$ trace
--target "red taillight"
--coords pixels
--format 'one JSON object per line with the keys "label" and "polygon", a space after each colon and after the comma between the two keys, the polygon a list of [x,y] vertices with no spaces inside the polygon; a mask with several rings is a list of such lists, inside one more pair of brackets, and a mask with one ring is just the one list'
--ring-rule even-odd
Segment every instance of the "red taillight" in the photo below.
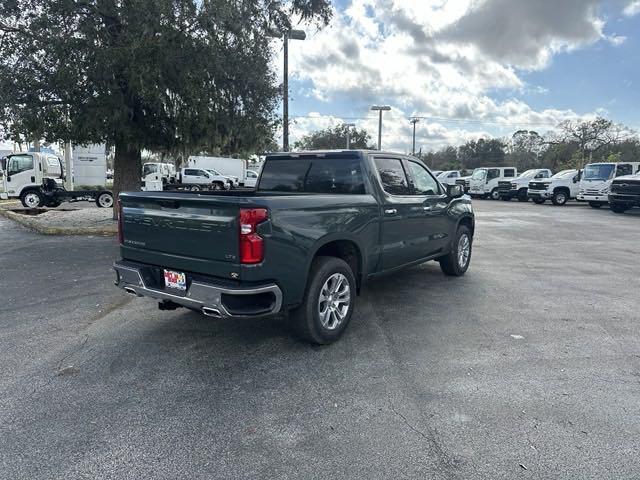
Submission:
{"label": "red taillight", "polygon": [[118,240],[120,245],[124,244],[123,222],[123,211],[121,201],[119,198],[117,202],[118,218]]}
{"label": "red taillight", "polygon": [[262,222],[268,219],[268,213],[266,209],[260,208],[255,209],[240,209],[239,219],[240,261],[243,264],[253,264],[262,262],[264,255],[263,238],[256,233],[257,226]]}

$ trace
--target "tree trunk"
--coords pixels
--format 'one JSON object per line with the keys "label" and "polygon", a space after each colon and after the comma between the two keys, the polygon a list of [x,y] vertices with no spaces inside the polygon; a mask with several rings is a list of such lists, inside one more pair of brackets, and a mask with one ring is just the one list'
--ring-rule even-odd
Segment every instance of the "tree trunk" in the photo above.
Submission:
{"label": "tree trunk", "polygon": [[114,169],[114,180],[112,189],[115,201],[113,211],[113,218],[117,220],[117,199],[120,192],[131,191],[140,191],[142,162],[141,161],[141,150],[128,144],[123,141],[116,141],[115,146]]}

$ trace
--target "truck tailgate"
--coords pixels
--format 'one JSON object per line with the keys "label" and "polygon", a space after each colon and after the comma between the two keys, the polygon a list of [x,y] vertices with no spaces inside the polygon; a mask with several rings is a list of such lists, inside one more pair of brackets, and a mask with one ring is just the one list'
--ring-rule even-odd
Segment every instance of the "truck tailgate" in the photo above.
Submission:
{"label": "truck tailgate", "polygon": [[193,272],[223,277],[229,279],[232,272],[238,272],[238,255],[239,243],[238,218],[240,198],[206,195],[174,193],[141,192],[143,193],[123,193],[120,197],[122,212],[122,254],[125,259]]}

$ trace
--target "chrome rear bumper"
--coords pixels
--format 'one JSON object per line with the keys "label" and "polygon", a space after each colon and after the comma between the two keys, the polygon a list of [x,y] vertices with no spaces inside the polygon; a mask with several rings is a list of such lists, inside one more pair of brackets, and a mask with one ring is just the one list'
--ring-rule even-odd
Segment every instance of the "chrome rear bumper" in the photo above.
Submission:
{"label": "chrome rear bumper", "polygon": [[[132,295],[140,297],[148,297],[164,301],[169,301],[182,306],[201,311],[205,315],[221,318],[251,318],[274,315],[280,312],[282,305],[282,293],[279,287],[274,284],[248,288],[222,286],[198,279],[191,280],[183,295],[147,285],[143,279],[142,269],[146,267],[123,262],[117,262],[112,266],[116,272],[115,285]],[[225,300],[234,300],[235,306],[225,305]]]}

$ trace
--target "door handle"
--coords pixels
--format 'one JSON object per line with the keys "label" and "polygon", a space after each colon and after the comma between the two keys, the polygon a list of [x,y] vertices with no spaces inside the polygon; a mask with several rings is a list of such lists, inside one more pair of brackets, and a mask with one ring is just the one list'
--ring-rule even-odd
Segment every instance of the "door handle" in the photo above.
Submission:
{"label": "door handle", "polygon": [[422,210],[426,212],[428,211],[431,211],[432,209],[432,207],[430,206],[424,206],[423,205]]}
{"label": "door handle", "polygon": [[397,212],[398,211],[394,208],[390,209],[385,209],[384,213],[388,215],[395,215]]}

